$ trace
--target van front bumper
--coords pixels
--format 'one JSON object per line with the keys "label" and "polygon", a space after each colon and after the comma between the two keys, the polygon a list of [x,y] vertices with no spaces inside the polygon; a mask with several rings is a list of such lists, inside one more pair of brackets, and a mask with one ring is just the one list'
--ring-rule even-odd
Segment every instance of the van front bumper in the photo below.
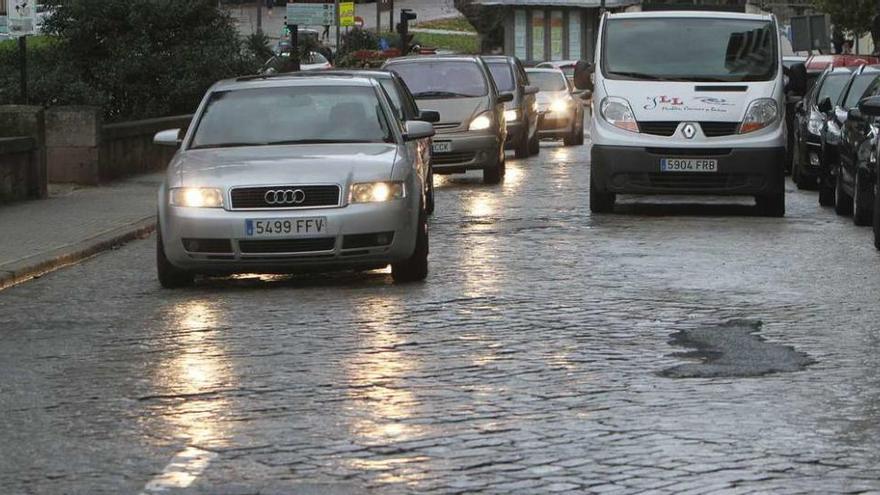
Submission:
{"label": "van front bumper", "polygon": [[[746,195],[760,196],[773,194],[784,187],[784,165],[785,147],[725,149],[665,148],[627,147],[594,145],[591,151],[591,186],[604,193],[635,194],[677,194]],[[683,158],[716,159],[718,163],[717,172],[682,173],[678,172],[661,172],[660,161],[664,158]]]}

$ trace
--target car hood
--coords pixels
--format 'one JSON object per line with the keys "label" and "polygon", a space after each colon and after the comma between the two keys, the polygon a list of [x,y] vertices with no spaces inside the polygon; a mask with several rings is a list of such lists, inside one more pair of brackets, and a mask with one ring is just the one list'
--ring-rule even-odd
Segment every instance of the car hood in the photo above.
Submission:
{"label": "car hood", "polygon": [[329,183],[345,184],[354,181],[389,180],[398,155],[397,144],[371,143],[294,145],[225,148],[182,151],[176,155],[169,166],[168,177],[170,187],[205,187],[210,186],[223,188],[246,185]]}
{"label": "car hood", "polygon": [[461,124],[468,123],[480,113],[489,110],[488,97],[465,98],[417,99],[418,108],[428,110],[434,110],[440,112],[440,119],[438,124],[449,124],[454,123]]}

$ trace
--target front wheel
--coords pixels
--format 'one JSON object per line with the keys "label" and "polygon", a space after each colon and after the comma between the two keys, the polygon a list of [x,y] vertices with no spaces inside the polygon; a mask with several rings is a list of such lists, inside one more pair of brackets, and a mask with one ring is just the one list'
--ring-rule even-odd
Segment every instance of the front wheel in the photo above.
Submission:
{"label": "front wheel", "polygon": [[603,192],[599,191],[593,178],[591,176],[589,193],[590,209],[592,213],[609,213],[613,211],[616,198],[614,193]]}
{"label": "front wheel", "polygon": [[489,168],[483,169],[483,182],[486,184],[497,184],[501,182],[506,172],[506,165],[502,147],[501,153],[495,165]]}
{"label": "front wheel", "polygon": [[178,288],[190,286],[194,283],[194,273],[177,268],[168,260],[164,250],[164,246],[161,234],[161,229],[157,227],[156,263],[157,261],[157,273],[159,281],[162,287],[168,289]]}
{"label": "front wheel", "polygon": [[853,192],[853,221],[856,226],[867,226],[872,224],[872,210],[873,203],[870,197],[872,191],[868,191],[866,187],[866,180],[862,172],[857,169],[855,173]]}
{"label": "front wheel", "polygon": [[848,195],[843,187],[842,172],[839,167],[835,179],[835,211],[837,215],[844,216],[849,215],[853,213],[853,198]]}
{"label": "front wheel", "polygon": [[428,273],[429,235],[428,231],[427,214],[423,209],[419,215],[419,221],[414,252],[407,260],[397,263],[392,263],[392,278],[397,283],[401,283],[421,281],[427,277]]}
{"label": "front wheel", "polygon": [[783,186],[778,191],[766,196],[756,196],[756,204],[759,214],[766,217],[783,217],[785,214],[785,191]]}

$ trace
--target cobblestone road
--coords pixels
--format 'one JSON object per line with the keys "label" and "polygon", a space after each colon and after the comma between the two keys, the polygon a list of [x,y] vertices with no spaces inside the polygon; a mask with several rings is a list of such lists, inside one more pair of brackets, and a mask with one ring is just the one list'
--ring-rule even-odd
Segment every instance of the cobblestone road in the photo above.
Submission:
{"label": "cobblestone road", "polygon": [[[613,215],[589,215],[587,147],[571,149],[545,143],[539,158],[509,162],[505,184],[485,187],[473,176],[438,179],[438,211],[432,222],[431,276],[424,285],[393,286],[388,274],[256,278],[210,281],[190,290],[161,291],[153,273],[153,240],[140,241],[82,264],[0,293],[0,492],[5,493],[424,493],[749,493],[880,493],[880,333],[880,259],[870,243],[870,232],[817,206],[814,194],[788,190],[789,215],[781,220],[753,217],[750,205],[695,205],[648,198],[630,201]],[[727,341],[725,349],[769,349],[765,356],[790,354],[795,371],[754,377],[676,378],[670,370],[693,362],[677,344],[689,330],[699,339],[734,327],[721,323],[746,318],[765,340]]]}

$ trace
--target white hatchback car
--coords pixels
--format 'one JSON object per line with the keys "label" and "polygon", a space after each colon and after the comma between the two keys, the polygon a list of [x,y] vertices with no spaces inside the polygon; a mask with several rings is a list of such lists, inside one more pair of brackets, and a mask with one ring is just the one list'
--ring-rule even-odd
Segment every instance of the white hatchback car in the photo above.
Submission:
{"label": "white hatchback car", "polygon": [[419,121],[400,121],[395,115],[388,96],[379,83],[370,78],[329,75],[325,77],[251,77],[221,82],[209,89],[182,140],[177,129],[160,132],[154,142],[180,147],[169,167],[159,193],[158,278],[165,288],[191,285],[196,274],[228,274],[240,272],[287,273],[305,270],[372,269],[391,265],[394,281],[418,281],[427,277],[428,236],[427,215],[425,210],[432,124]]}

